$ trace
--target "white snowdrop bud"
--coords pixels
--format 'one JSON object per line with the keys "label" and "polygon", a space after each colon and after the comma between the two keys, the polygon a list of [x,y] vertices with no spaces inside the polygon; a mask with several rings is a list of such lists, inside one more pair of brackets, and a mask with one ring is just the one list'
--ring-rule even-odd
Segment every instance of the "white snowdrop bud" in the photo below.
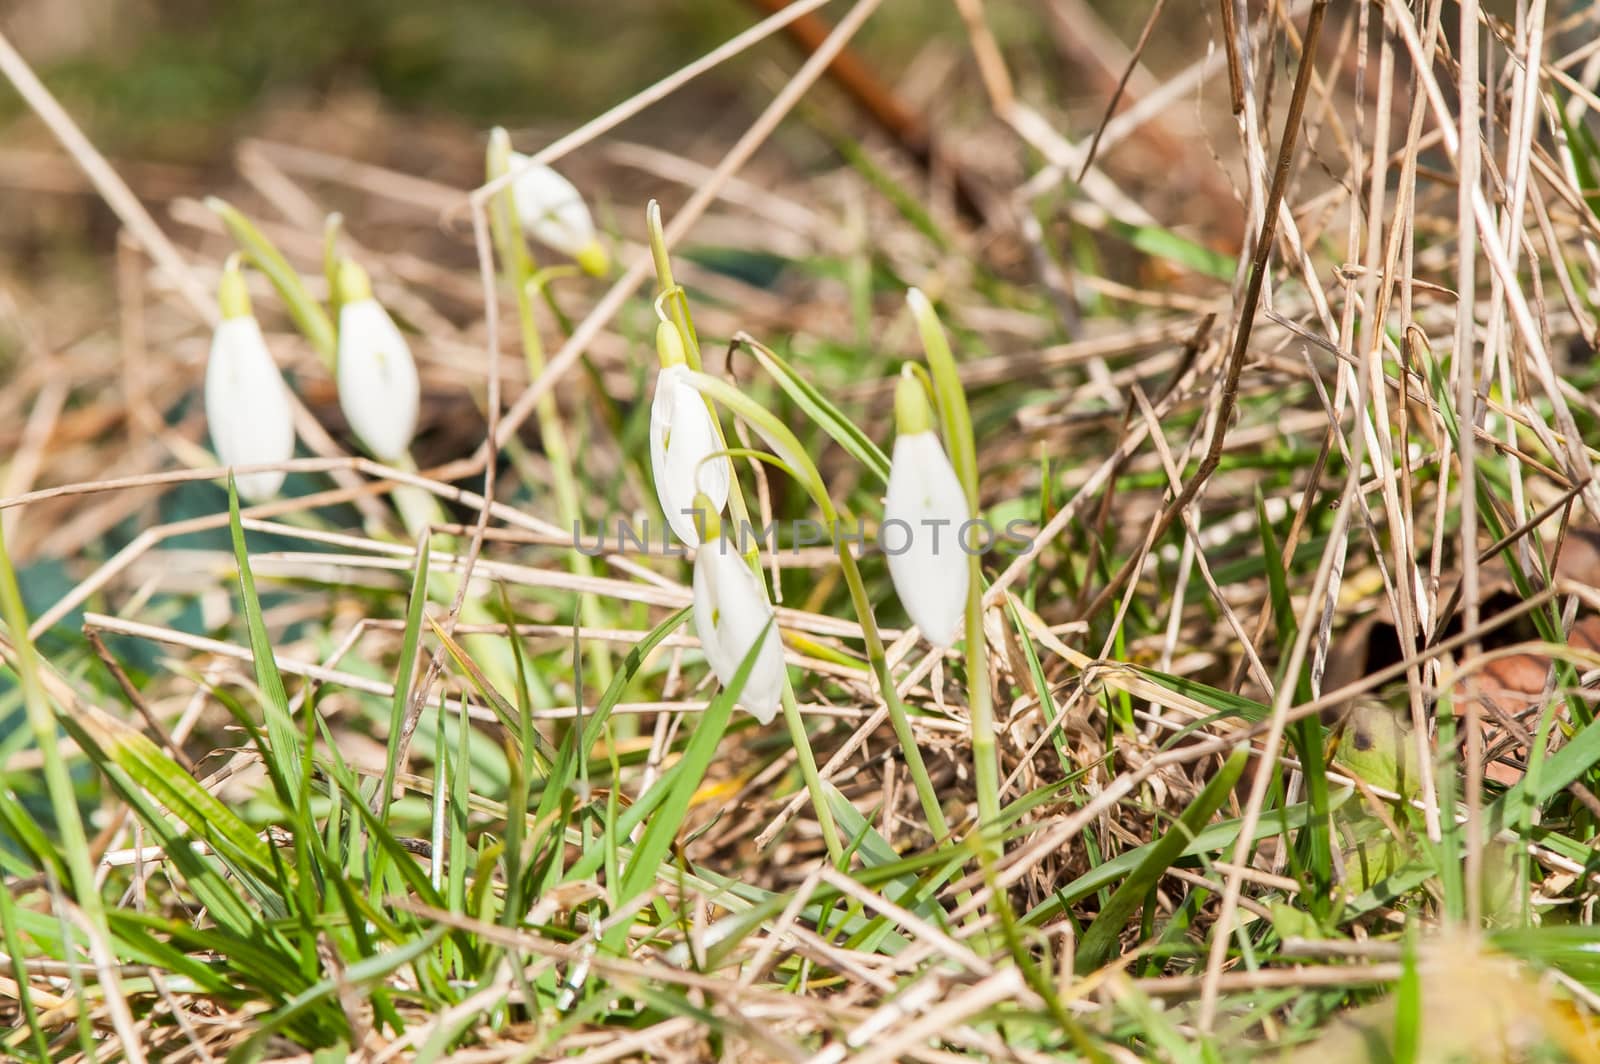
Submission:
{"label": "white snowdrop bud", "polygon": [[[253,317],[245,282],[236,260],[228,263],[218,289],[223,318],[213,335],[205,378],[205,405],[208,428],[218,458],[225,466],[245,466],[285,462],[294,456],[294,433],[288,389],[268,349],[257,320]],[[287,474],[278,471],[243,474],[235,479],[240,496],[253,501],[268,499],[279,491]]]}
{"label": "white snowdrop bud", "polygon": [[417,421],[421,393],[417,371],[410,347],[386,310],[373,297],[365,270],[348,259],[339,266],[338,283],[341,301],[336,372],[340,405],[357,438],[378,458],[391,463],[408,454]]}
{"label": "white snowdrop bud", "polygon": [[523,227],[534,239],[572,258],[589,274],[603,276],[609,267],[609,257],[598,239],[591,215],[580,193],[572,183],[547,165],[527,166],[529,156],[514,152],[510,154],[510,170],[513,174],[512,191],[517,214]]}
{"label": "white snowdrop bud", "polygon": [[695,497],[702,494],[717,515],[721,513],[728,499],[732,474],[730,461],[723,449],[705,399],[688,381],[682,340],[674,323],[662,322],[658,328],[657,345],[662,367],[658,375],[651,411],[649,442],[653,474],[658,500],[670,526],[681,541],[692,547],[701,542],[695,523]]}
{"label": "white snowdrop bud", "polygon": [[933,428],[933,419],[922,385],[908,365],[898,384],[895,403],[897,427],[879,542],[887,558],[893,585],[909,616],[930,642],[943,648],[953,644],[966,606],[970,575],[968,559],[959,534],[971,516],[968,500],[950,461]]}
{"label": "white snowdrop bud", "polygon": [[785,664],[774,612],[759,580],[731,541],[720,533],[720,519],[707,500],[701,499],[705,529],[704,542],[696,554],[693,573],[693,621],[707,659],[722,685],[728,686],[759,639],[760,645],[738,702],[764,725],[777,714],[785,682]]}

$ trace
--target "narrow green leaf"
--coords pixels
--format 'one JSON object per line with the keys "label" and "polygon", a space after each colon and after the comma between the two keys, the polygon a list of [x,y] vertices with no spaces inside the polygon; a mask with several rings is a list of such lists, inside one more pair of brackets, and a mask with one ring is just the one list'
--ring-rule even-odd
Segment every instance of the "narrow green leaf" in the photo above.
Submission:
{"label": "narrow green leaf", "polygon": [[1402,958],[1402,973],[1395,990],[1393,1048],[1393,1064],[1415,1064],[1419,1053],[1422,1023],[1422,990],[1416,955],[1416,937],[1413,929],[1409,929],[1403,941]]}
{"label": "narrow green leaf", "polygon": [[387,823],[390,803],[392,802],[400,742],[410,695],[424,608],[426,603],[430,553],[429,538],[425,535],[419,537],[406,617],[406,623],[394,684],[384,770],[380,787],[375,798],[381,822]]}
{"label": "narrow green leaf", "polygon": [[690,609],[685,607],[665,619],[630,649],[616,675],[581,727],[573,729],[571,740],[563,745],[555,760],[545,784],[535,819],[542,823],[553,818],[562,799],[577,777],[578,759],[588,759],[590,751],[601,736],[614,708],[649,654],[690,617]]}
{"label": "narrow green leaf", "polygon": [[[24,947],[18,927],[16,902],[10,884],[0,885],[0,939],[4,944],[13,981],[16,987],[18,1011],[26,1022],[35,1059],[42,1064],[50,1059],[49,1040],[40,1022],[40,1017],[33,1004],[30,975],[24,966],[24,960],[29,954]],[[0,790],[0,805],[9,805],[14,801],[8,789]],[[26,816],[19,806],[17,811]]]}
{"label": "narrow green leaf", "polygon": [[[1063,905],[1071,905],[1134,871],[1158,845],[1165,841],[1165,836],[1109,859],[1055,892],[1051,898],[1039,904],[1027,914],[1024,923],[1035,925],[1060,913]],[[1221,850],[1232,845],[1242,826],[1238,818],[1218,822],[1199,831],[1182,849],[1179,857],[1190,857]],[[1280,810],[1271,818],[1263,818],[1257,823],[1253,841],[1259,841],[1304,824],[1311,811],[1308,803],[1298,803]],[[1330,810],[1336,810],[1352,797],[1354,790],[1346,787],[1330,797]]]}
{"label": "narrow green leaf", "polygon": [[272,645],[266,629],[249,562],[240,515],[236,482],[230,472],[228,481],[230,530],[235,558],[239,573],[242,607],[246,621],[256,680],[262,697],[262,706],[273,754],[263,759],[286,807],[293,811],[298,805],[299,790],[289,782],[298,781],[303,773],[300,732],[294,723],[282,677],[277,667]]}
{"label": "narrow green leaf", "polygon": [[793,401],[825,432],[881,482],[888,482],[889,460],[878,446],[820,392],[774,351],[745,334],[740,334],[734,340],[747,348]]}
{"label": "narrow green leaf", "polygon": [[[430,617],[428,622],[433,635],[445,649],[448,655],[467,676],[475,688],[494,711],[501,725],[513,736],[520,736],[523,712],[500,693],[464,647],[447,632],[439,622]],[[530,746],[519,750],[519,754],[534,761],[541,772],[549,772],[554,756],[545,749],[544,738],[531,728],[527,730],[531,741]]]}
{"label": "narrow green leaf", "polygon": [[1140,862],[1112,895],[1082,936],[1076,955],[1076,965],[1080,975],[1097,969],[1115,954],[1119,938],[1131,914],[1170,867],[1198,837],[1231,792],[1245,766],[1249,751],[1247,746],[1241,746],[1232,752],[1220,768],[1167,832],[1147,848]]}
{"label": "narrow green leaf", "polygon": [[1136,225],[1111,218],[1108,228],[1128,241],[1135,249],[1185,268],[1199,275],[1223,281],[1232,281],[1237,271],[1237,261],[1234,257],[1215,251],[1164,228]]}
{"label": "narrow green leaf", "polygon": [[1258,483],[1254,495],[1261,541],[1262,559],[1268,586],[1268,600],[1277,629],[1278,645],[1285,650],[1293,645],[1298,628],[1288,589],[1287,574],[1284,568],[1281,549],[1266,511],[1266,502]]}
{"label": "narrow green leaf", "polygon": [[92,710],[75,718],[62,718],[64,727],[160,844],[189,887],[218,923],[242,934],[257,926],[257,920],[238,893],[192,845],[203,842],[235,878],[261,900],[273,894],[264,884],[273,875],[267,846],[231,809],[199,785],[178,763],[165,756],[145,735],[98,711]]}
{"label": "narrow green leaf", "polygon": [[[731,682],[712,699],[697,721],[695,729],[673,775],[662,777],[652,789],[666,789],[659,807],[646,826],[644,834],[629,860],[617,893],[617,904],[625,905],[650,885],[663,865],[691,803],[716,753],[735,703],[760,652],[766,632],[775,621],[770,621],[753,637],[750,648]],[[620,922],[604,938],[605,947],[615,951],[626,939],[628,925]]]}

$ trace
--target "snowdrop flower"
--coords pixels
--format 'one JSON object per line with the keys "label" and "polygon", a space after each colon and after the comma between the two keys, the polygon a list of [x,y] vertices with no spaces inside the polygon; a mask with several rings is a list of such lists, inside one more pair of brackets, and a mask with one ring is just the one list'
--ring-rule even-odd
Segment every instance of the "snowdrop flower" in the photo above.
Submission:
{"label": "snowdrop flower", "polygon": [[671,528],[682,542],[693,547],[701,542],[695,523],[696,495],[704,495],[711,514],[720,514],[727,502],[732,474],[730,460],[723,451],[713,418],[702,395],[688,382],[685,348],[676,324],[661,321],[657,331],[657,349],[661,364],[652,404],[649,441],[653,475],[658,499]]}
{"label": "snowdrop flower", "polygon": [[785,665],[774,613],[761,582],[731,541],[720,533],[720,518],[707,499],[697,499],[705,528],[704,542],[696,554],[693,573],[693,620],[705,655],[722,685],[728,686],[759,638],[760,645],[738,702],[764,725],[770,723],[777,711],[785,682]]}
{"label": "snowdrop flower", "polygon": [[[205,378],[205,407],[210,436],[221,463],[230,467],[285,462],[294,455],[294,430],[287,386],[266,345],[260,328],[252,313],[245,282],[236,260],[231,260],[224,270],[218,291],[223,319],[214,332]],[[243,474],[236,479],[239,495],[254,501],[270,498],[280,490],[285,477],[284,471]]]}
{"label": "snowdrop flower", "polygon": [[340,264],[336,283],[341,303],[337,355],[337,388],[341,407],[356,436],[378,459],[393,462],[407,456],[417,420],[420,395],[419,376],[408,344],[385,309],[373,298],[369,278],[359,265],[347,259]]}
{"label": "snowdrop flower", "polygon": [[572,258],[587,272],[596,276],[605,275],[609,265],[608,255],[598,239],[590,213],[576,187],[547,165],[526,166],[530,157],[520,153],[510,152],[510,170],[514,175],[512,189],[516,210],[524,229],[540,242]]}
{"label": "snowdrop flower", "polygon": [[932,414],[922,385],[907,364],[897,385],[895,402],[897,434],[892,457],[879,542],[886,555],[894,587],[910,618],[934,646],[947,647],[953,643],[965,609],[969,584],[969,562],[961,541],[961,530],[971,516],[967,496],[933,428]]}

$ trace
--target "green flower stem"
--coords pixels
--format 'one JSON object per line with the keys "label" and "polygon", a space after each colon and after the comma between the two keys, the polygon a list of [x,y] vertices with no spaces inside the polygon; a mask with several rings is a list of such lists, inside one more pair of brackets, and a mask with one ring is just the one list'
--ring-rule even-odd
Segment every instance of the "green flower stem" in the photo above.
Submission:
{"label": "green flower stem", "polygon": [[[430,492],[414,484],[395,483],[392,495],[403,526],[413,541],[427,528],[447,523],[449,518],[439,499]],[[418,473],[418,468],[414,459],[408,453],[393,462],[394,467],[406,473]],[[453,537],[446,537],[442,545],[445,550],[454,553],[456,545]]]}
{"label": "green flower stem", "polygon": [[[980,855],[986,863],[1000,858],[1002,848],[995,833],[1000,815],[999,761],[994,730],[994,714],[983,622],[983,577],[979,555],[969,550],[969,585],[965,624],[965,641],[971,740],[980,824]],[[977,515],[979,500],[975,440],[971,420],[953,353],[936,312],[921,291],[911,288],[907,300],[918,329],[930,371],[945,443],[953,466],[967,496],[969,516]]]}
{"label": "green flower stem", "polygon": [[331,320],[336,322],[340,316],[342,305],[339,291],[338,278],[340,260],[338,239],[343,223],[342,214],[336,212],[327,216],[324,223],[323,238],[323,270],[329,294],[329,305],[328,309]]}
{"label": "green flower stem", "polygon": [[[853,605],[861,624],[867,654],[931,830],[939,840],[950,833],[938,796],[931,783],[906,708],[897,695],[880,632],[854,554],[842,546],[836,550]],[[819,471],[790,429],[768,410],[728,382],[693,371],[688,378],[694,388],[744,419],[776,450],[780,460],[790,467],[816,503],[837,545],[842,518],[826,489]]]}
{"label": "green flower stem", "polygon": [[[530,380],[538,380],[545,368],[546,357],[534,310],[534,296],[541,288],[536,265],[516,218],[513,185],[507,184],[495,197],[491,206],[491,229],[498,256],[514,289],[524,351]],[[562,523],[572,529],[582,518],[582,507],[567,436],[553,391],[547,391],[535,408],[543,446],[552,471],[553,490]],[[490,181],[508,172],[511,146],[505,130],[496,128],[490,135],[486,174]],[[610,659],[600,641],[588,641],[591,673],[601,690],[608,688],[613,675]],[[579,598],[578,613],[584,624],[593,628],[605,627],[606,621],[600,602],[588,594]],[[574,574],[586,578],[594,575],[591,558],[574,549],[569,552],[569,567]]]}
{"label": "green flower stem", "polygon": [[218,302],[223,319],[243,318],[252,316],[251,302],[240,265],[240,253],[230,255],[223,268],[218,287]]}
{"label": "green flower stem", "polygon": [[331,373],[336,362],[336,333],[333,321],[320,303],[311,297],[299,275],[281,253],[249,219],[225,201],[211,196],[204,202],[219,217],[251,263],[265,275],[278,291],[298,329],[311,345]]}
{"label": "green flower stem", "polygon": [[[433,529],[448,523],[449,517],[440,499],[422,487],[409,483],[395,483],[390,496],[410,541],[414,543],[427,534],[432,542]],[[372,298],[370,279],[364,269],[352,259],[337,257],[334,246],[338,224],[331,218],[325,233],[325,266],[330,276],[330,293],[335,306]],[[501,690],[514,690],[516,675],[512,658],[502,641],[490,636],[473,634],[464,640],[493,686]],[[461,573],[443,572],[436,575],[427,585],[427,597],[445,606],[454,605],[463,577]],[[463,598],[459,619],[467,624],[494,624],[499,620],[478,597]],[[418,472],[417,464],[409,452],[390,462],[399,471],[414,474]],[[438,542],[443,552],[458,554],[460,542],[456,536],[440,534]],[[382,529],[373,529],[373,535],[383,536]]]}
{"label": "green flower stem", "polygon": [[[415,484],[397,483],[391,494],[405,530],[414,544],[425,532],[449,522],[449,518],[438,497]],[[495,689],[508,692],[516,689],[517,677],[514,660],[505,642],[497,636],[475,633],[464,636],[462,641]],[[427,597],[446,608],[454,604],[462,577],[461,572],[441,571],[432,574],[427,584]],[[463,599],[459,620],[468,625],[492,625],[503,620],[491,612],[481,597],[470,595]],[[435,551],[460,557],[461,540],[456,536],[442,533],[429,533],[430,542],[436,542]],[[409,454],[392,463],[396,468],[409,473],[418,471],[415,463]]]}
{"label": "green flower stem", "polygon": [[660,290],[663,294],[663,306],[667,309],[669,318],[678,328],[686,345],[687,366],[698,372],[702,369],[701,354],[696,332],[693,327],[686,295],[674,280],[669,252],[666,246],[659,202],[652,199],[647,206],[647,228]]}
{"label": "green flower stem", "polygon": [[[810,743],[786,667],[782,697],[784,719],[797,755],[797,759],[831,862],[837,866],[844,861],[844,851]],[[685,363],[698,376],[702,366],[698,342],[690,317],[687,299],[673,277],[669,253],[666,246],[659,203],[652,199],[647,208],[647,226],[659,287],[664,296],[663,303],[685,346]],[[749,511],[735,477],[729,505],[740,528],[750,527]],[[761,570],[759,554],[753,544],[745,553],[746,560],[756,574],[764,595],[771,595]],[[727,442],[714,409],[712,421],[720,445],[726,450]]]}
{"label": "green flower stem", "polygon": [[784,683],[781,699],[784,720],[791,736],[791,740],[808,794],[817,812],[818,822],[830,860],[837,867],[842,865],[845,859],[844,848],[831,809],[827,804],[820,773],[792,684],[785,669]]}
{"label": "green flower stem", "polygon": [[982,589],[983,579],[979,557],[973,553],[969,557],[969,588],[966,614],[965,651],[968,675],[970,728],[974,762],[974,776],[979,808],[981,847],[991,858],[998,859],[1001,855],[998,837],[988,834],[999,830],[1000,802],[999,762],[994,730],[994,715],[983,623]]}
{"label": "green flower stem", "polygon": [[[782,700],[784,718],[804,781],[813,806],[830,860],[838,867],[844,862],[844,852],[831,807],[828,803],[816,761],[787,669],[785,667]],[[750,526],[749,512],[735,477],[734,490],[730,491],[730,507],[740,528]],[[745,554],[745,560],[758,577],[758,583],[770,603],[770,592],[760,562],[759,553],[753,545]],[[720,443],[727,445],[720,424],[714,417],[713,422]]]}

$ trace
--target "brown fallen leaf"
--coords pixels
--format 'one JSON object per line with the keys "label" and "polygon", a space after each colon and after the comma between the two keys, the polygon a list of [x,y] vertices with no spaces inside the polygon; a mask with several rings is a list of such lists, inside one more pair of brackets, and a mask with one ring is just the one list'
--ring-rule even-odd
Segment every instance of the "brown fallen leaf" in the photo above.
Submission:
{"label": "brown fallen leaf", "polygon": [[[1535,649],[1539,635],[1526,614],[1483,634],[1484,662],[1454,685],[1451,702],[1458,717],[1466,713],[1470,701],[1478,702],[1485,753],[1484,778],[1510,786],[1525,773],[1531,738],[1537,731],[1551,676],[1552,654]],[[1324,679],[1324,688],[1331,691],[1403,660],[1397,628],[1386,600],[1370,613],[1356,621],[1334,645]],[[1600,531],[1570,527],[1555,567],[1557,577],[1600,588]],[[1480,617],[1485,621],[1504,613],[1520,602],[1504,562],[1497,558],[1482,567]],[[1580,612],[1569,635],[1568,646],[1581,653],[1600,654],[1600,614]],[[1459,609],[1440,633],[1443,639],[1463,630]],[[1348,707],[1339,707],[1327,716],[1330,722],[1342,716]],[[1565,706],[1556,707],[1560,719],[1565,719]],[[1454,593],[1440,597],[1444,603],[1454,600]]]}

